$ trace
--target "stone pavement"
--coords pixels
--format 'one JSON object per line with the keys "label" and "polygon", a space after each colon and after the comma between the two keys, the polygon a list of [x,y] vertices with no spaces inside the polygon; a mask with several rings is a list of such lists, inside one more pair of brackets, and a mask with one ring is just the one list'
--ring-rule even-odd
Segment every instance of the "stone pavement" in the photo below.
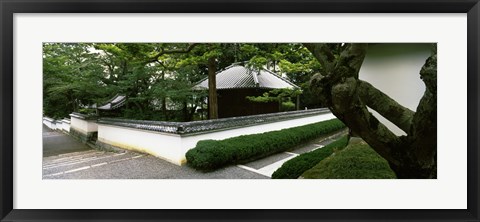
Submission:
{"label": "stone pavement", "polygon": [[43,138],[43,157],[45,157],[57,155],[74,152],[81,151],[91,150],[91,148],[77,141],[73,138],[61,132],[52,130],[43,124],[43,130],[42,134]]}
{"label": "stone pavement", "polygon": [[212,172],[208,173],[203,173],[186,166],[178,166],[150,155],[127,151],[120,153],[93,151],[85,151],[76,153],[68,157],[62,156],[55,158],[48,159],[44,158],[43,167],[43,178],[46,179],[266,179],[268,177],[233,166]]}
{"label": "stone pavement", "polygon": [[[319,138],[308,143],[295,148],[288,152],[283,152],[255,161],[242,165],[230,166],[208,173],[197,171],[187,166],[178,166],[153,156],[145,154],[128,151],[114,153],[94,150],[73,139],[68,135],[50,130],[46,132],[44,126],[44,134],[43,141],[44,147],[43,170],[43,179],[269,179],[272,173],[288,160],[303,153],[320,148],[331,142],[338,137],[345,134],[345,131],[327,137]],[[46,152],[51,155],[45,155]]]}

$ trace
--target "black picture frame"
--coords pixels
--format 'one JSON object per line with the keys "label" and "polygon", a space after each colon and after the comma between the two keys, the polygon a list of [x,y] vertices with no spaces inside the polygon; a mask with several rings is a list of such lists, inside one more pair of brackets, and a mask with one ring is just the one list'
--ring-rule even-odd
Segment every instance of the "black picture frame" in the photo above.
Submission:
{"label": "black picture frame", "polygon": [[[71,1],[61,0],[0,0],[1,20],[0,40],[1,54],[0,124],[2,131],[0,135],[0,151],[1,167],[0,180],[1,188],[0,193],[1,199],[0,218],[4,221],[192,221],[200,220],[207,221],[338,221],[351,220],[366,221],[377,220],[424,221],[480,221],[479,210],[479,172],[478,131],[479,121],[478,117],[479,81],[479,24],[480,5],[478,0],[391,0],[387,1],[373,0],[252,0],[144,0],[140,1],[130,0],[75,0]],[[15,145],[13,141],[13,118],[15,114],[13,108],[14,97],[13,92],[13,14],[18,13],[180,13],[188,13],[355,13],[467,13],[468,27],[468,99],[468,143],[468,204],[466,210],[320,210],[31,210],[13,209],[13,150]]]}

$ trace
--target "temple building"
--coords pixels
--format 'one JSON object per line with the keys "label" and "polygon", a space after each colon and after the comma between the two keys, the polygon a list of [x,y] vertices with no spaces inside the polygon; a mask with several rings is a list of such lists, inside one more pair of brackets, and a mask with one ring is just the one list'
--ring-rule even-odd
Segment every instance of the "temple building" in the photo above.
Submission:
{"label": "temple building", "polygon": [[[285,88],[290,89],[299,89],[301,88],[277,74],[265,69],[251,69],[239,64],[234,64],[216,73],[216,82],[218,106],[218,117],[221,118],[243,116],[279,112],[280,110],[278,102],[270,102],[262,103],[249,101],[246,97],[249,96],[261,96],[265,93],[273,89],[281,89]],[[208,78],[206,78],[193,87],[197,90],[208,90]],[[296,105],[298,110],[298,98],[297,96]]]}

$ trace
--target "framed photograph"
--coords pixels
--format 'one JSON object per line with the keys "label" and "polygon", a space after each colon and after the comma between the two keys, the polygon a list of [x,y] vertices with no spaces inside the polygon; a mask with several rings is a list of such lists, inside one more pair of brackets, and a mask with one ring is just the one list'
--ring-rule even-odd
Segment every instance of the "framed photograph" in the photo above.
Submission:
{"label": "framed photograph", "polygon": [[386,220],[419,221],[424,220],[479,221],[478,149],[479,1],[340,1],[167,1],[157,0],[137,2],[128,0],[74,2],[44,0],[34,1],[1,1],[1,120],[1,221],[139,221],[190,221],[203,220],[226,221],[277,221]]}

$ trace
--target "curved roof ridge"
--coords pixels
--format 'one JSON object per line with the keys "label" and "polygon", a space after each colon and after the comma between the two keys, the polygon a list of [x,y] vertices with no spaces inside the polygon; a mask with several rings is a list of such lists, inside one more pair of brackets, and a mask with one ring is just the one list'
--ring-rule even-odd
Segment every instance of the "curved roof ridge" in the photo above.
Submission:
{"label": "curved roof ridge", "polygon": [[[299,87],[287,79],[271,71],[264,68],[257,69],[252,69],[246,66],[241,63],[234,63],[219,71],[216,73],[217,83],[217,89],[249,88],[264,88],[268,89],[285,88],[293,88],[297,89],[301,87]],[[196,83],[193,89],[204,89],[208,88],[208,77],[203,78],[203,79]],[[264,76],[261,76],[262,72],[264,72]]]}
{"label": "curved roof ridge", "polygon": [[[218,71],[214,74],[217,75],[222,72],[229,68],[233,67],[234,66],[239,66],[237,65],[241,62],[237,62],[233,63],[230,65],[220,70],[216,70]],[[198,81],[193,85],[195,85],[194,87],[206,80],[208,80],[208,76],[206,77],[205,77]]]}
{"label": "curved roof ridge", "polygon": [[274,75],[279,78],[283,80],[291,85],[295,88],[300,88],[300,87],[293,83],[289,80],[285,78],[280,75],[269,70],[264,68],[261,68],[264,70],[268,72],[273,75]]}
{"label": "curved roof ridge", "polygon": [[110,110],[118,108],[124,105],[126,100],[126,95],[121,95],[117,93],[116,95],[102,105],[101,106],[97,106],[97,109],[106,110]]}

